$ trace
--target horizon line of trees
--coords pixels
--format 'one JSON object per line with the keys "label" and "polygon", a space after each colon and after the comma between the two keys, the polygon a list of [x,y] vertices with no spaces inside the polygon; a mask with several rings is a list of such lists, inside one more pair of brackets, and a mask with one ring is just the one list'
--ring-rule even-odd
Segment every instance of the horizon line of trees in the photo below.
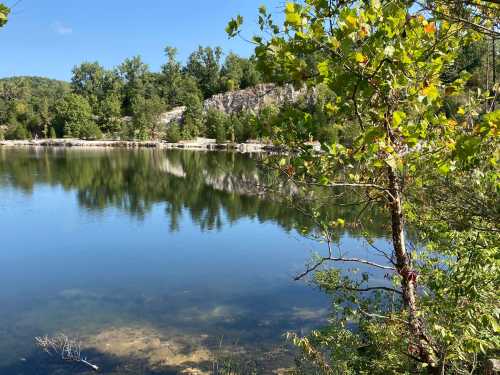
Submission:
{"label": "horizon line of trees", "polygon": [[[353,139],[355,130],[335,125],[334,112],[324,111],[324,104],[333,99],[333,93],[324,85],[317,90],[315,104],[304,100],[282,109],[272,104],[258,113],[247,111],[229,115],[216,110],[204,111],[203,100],[216,94],[254,86],[264,81],[254,56],[244,58],[230,52],[224,60],[222,48],[200,47],[191,54],[184,65],[178,62],[176,48],[166,46],[165,51],[166,61],[159,72],[152,72],[139,56],[128,58],[114,69],[106,69],[97,62],[84,62],[74,67],[70,83],[38,77],[14,77],[0,80],[0,139],[62,138],[67,137],[87,139],[162,140],[173,142],[200,137],[214,138],[218,143],[231,142],[244,142],[250,139],[270,140],[281,123],[293,117],[294,111],[306,111],[311,114],[312,127],[308,127],[309,139],[329,143],[343,139]],[[492,64],[488,59],[489,46],[484,41],[463,47],[456,62],[443,74],[443,79],[450,80],[465,69],[473,74],[468,84],[472,87],[485,87],[488,77],[483,70]],[[177,106],[186,106],[182,122],[165,126],[160,120],[163,113]]]}
{"label": "horizon line of trees", "polygon": [[159,72],[152,72],[147,64],[143,62],[140,56],[129,58],[113,69],[106,69],[97,62],[84,62],[73,68],[71,82],[67,83],[38,77],[16,77],[0,80],[0,138],[14,139],[70,137],[93,139],[104,137],[126,139],[157,139],[163,136],[159,124],[161,113],[178,106],[187,106],[182,127],[182,138],[190,138],[204,134],[203,100],[219,93],[250,87],[262,82],[253,57],[245,58],[231,52],[224,58],[222,48],[201,46],[188,57],[186,64],[182,65],[177,58],[177,50],[169,45],[165,49],[166,61]]}

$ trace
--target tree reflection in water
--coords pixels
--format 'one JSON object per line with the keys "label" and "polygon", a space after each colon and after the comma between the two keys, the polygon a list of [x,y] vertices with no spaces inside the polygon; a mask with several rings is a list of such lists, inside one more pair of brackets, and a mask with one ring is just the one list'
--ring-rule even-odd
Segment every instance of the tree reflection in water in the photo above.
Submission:
{"label": "tree reflection in water", "polygon": [[[296,229],[308,234],[314,227],[313,221],[301,210],[297,210],[292,203],[292,188],[287,186],[272,173],[265,172],[257,166],[264,155],[247,155],[225,152],[204,152],[177,150],[137,149],[132,150],[116,149],[11,149],[1,148],[0,153],[0,178],[8,184],[27,193],[31,192],[36,184],[60,185],[67,190],[76,190],[80,205],[90,210],[102,210],[109,207],[118,208],[139,219],[148,213],[154,204],[165,203],[171,230],[178,230],[182,212],[188,212],[192,220],[202,229],[220,229],[225,221],[230,224],[242,218],[257,218],[260,222],[273,221],[288,231]],[[343,204],[326,195],[320,201],[322,215],[331,216],[332,220],[342,217],[349,223],[357,215],[359,207]],[[364,225],[362,230],[376,233],[380,232],[376,212],[372,212]],[[275,192],[262,194],[262,186],[274,186]],[[351,236],[359,233],[360,228],[345,228]],[[344,194],[342,200],[353,202],[352,198]]]}

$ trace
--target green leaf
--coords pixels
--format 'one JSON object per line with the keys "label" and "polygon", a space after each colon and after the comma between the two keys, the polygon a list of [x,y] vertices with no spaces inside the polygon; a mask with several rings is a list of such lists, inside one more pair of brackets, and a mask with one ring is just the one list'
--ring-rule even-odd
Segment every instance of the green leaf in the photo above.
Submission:
{"label": "green leaf", "polygon": [[329,65],[329,61],[327,60],[325,60],[317,64],[317,68],[320,75],[324,77],[328,77],[329,75],[330,70]]}
{"label": "green leaf", "polygon": [[232,38],[239,34],[239,30],[240,28],[243,23],[243,18],[241,15],[237,15],[237,17],[230,20],[225,30],[231,39]]}
{"label": "green leaf", "polygon": [[393,114],[393,126],[397,128],[406,118],[406,113],[405,113],[401,111],[395,111]]}

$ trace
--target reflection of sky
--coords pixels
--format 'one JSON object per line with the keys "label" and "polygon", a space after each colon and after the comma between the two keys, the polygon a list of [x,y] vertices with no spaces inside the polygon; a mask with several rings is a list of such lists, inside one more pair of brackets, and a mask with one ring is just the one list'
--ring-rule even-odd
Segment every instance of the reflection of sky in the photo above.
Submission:
{"label": "reflection of sky", "polygon": [[[2,245],[0,249],[0,305],[3,311],[0,319],[0,373],[2,356],[10,357],[15,347],[23,356],[31,347],[32,335],[60,331],[79,331],[85,329],[99,338],[105,327],[144,323],[165,329],[189,330],[198,334],[219,334],[228,331],[245,341],[272,340],[280,344],[284,330],[307,328],[322,322],[327,312],[328,302],[323,295],[299,282],[292,281],[294,275],[302,271],[313,250],[325,252],[324,246],[287,232],[271,221],[260,223],[258,219],[242,218],[231,224],[223,225],[221,230],[202,230],[185,209],[180,219],[178,231],[171,231],[165,203],[157,203],[139,220],[122,209],[87,210],[79,204],[76,191],[37,183],[30,194],[21,193],[0,180],[0,223]],[[362,242],[344,235],[341,247],[348,250],[347,256],[357,256],[362,248]],[[1,338],[10,337],[10,343]]]}
{"label": "reflection of sky", "polygon": [[65,191],[59,187],[36,185],[31,195],[18,192],[9,187],[0,188],[0,227],[2,231],[2,245],[0,249],[0,303],[3,315],[0,319],[0,330],[9,332],[9,342],[0,343],[0,360],[16,347],[25,355],[24,349],[31,348],[31,335],[92,327],[96,333],[113,323],[147,321],[151,324],[217,333],[227,329],[244,339],[252,340],[263,335],[279,343],[285,330],[304,326],[304,322],[314,323],[317,316],[324,316],[328,305],[323,296],[300,283],[292,281],[293,275],[301,269],[309,256],[308,248],[314,246],[287,233],[276,224],[244,218],[231,225],[224,225],[222,230],[202,231],[187,212],[182,215],[179,231],[170,231],[164,204],[155,204],[142,220],[129,216],[122,210],[110,208],[98,212],[85,210],[78,203],[75,191]]}
{"label": "reflection of sky", "polygon": [[137,220],[116,209],[110,208],[96,214],[80,209],[73,192],[66,192],[59,188],[37,186],[31,196],[14,193],[11,189],[0,191],[9,203],[4,202],[0,222],[3,234],[3,245],[0,254],[1,263],[6,267],[0,276],[0,281],[15,281],[16,288],[35,290],[46,287],[59,289],[62,283],[64,288],[98,286],[120,287],[125,286],[141,288],[145,286],[155,289],[212,288],[218,289],[237,288],[249,289],[266,288],[270,285],[289,283],[294,273],[300,269],[308,257],[308,248],[315,245],[291,236],[272,223],[261,223],[253,219],[243,219],[220,231],[200,230],[198,225],[192,222],[188,213],[182,215],[179,232],[171,232],[163,203],[155,205],[143,220]]}

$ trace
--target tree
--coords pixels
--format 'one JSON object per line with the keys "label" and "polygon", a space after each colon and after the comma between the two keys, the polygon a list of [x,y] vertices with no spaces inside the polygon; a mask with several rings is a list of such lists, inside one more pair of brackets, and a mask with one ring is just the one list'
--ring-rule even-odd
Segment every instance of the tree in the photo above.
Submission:
{"label": "tree", "polygon": [[130,130],[130,136],[134,139],[139,139],[143,140],[150,139],[157,139],[158,127],[160,123],[160,117],[164,110],[164,103],[158,96],[148,99],[137,95],[132,102],[132,127]]}
{"label": "tree", "polygon": [[140,56],[136,56],[125,60],[117,69],[117,73],[123,83],[123,87],[122,91],[123,95],[123,106],[126,114],[131,114],[132,110],[132,102],[139,97],[146,97],[148,89],[148,79],[149,67],[141,60]]}
{"label": "tree", "polygon": [[178,123],[170,123],[172,124],[168,124],[165,136],[165,140],[168,142],[175,143],[179,142],[181,139],[181,131]]}
{"label": "tree", "polygon": [[[356,264],[381,270],[389,275],[394,286],[371,284],[369,275],[345,277],[338,268],[323,270],[316,275],[318,284],[339,298],[340,321],[338,327],[326,335],[294,340],[327,373],[342,372],[335,360],[330,363],[322,359],[321,351],[311,343],[332,343],[328,349],[334,357],[340,353],[333,345],[343,336],[345,345],[354,347],[355,357],[344,356],[349,370],[370,371],[359,367],[359,350],[366,339],[372,362],[386,360],[379,373],[427,369],[430,374],[439,374],[458,363],[466,367],[473,366],[471,357],[498,348],[498,316],[495,308],[486,311],[470,310],[471,318],[467,322],[472,338],[461,336],[460,323],[450,320],[434,324],[437,316],[461,309],[446,303],[444,296],[457,291],[468,283],[469,271],[478,273],[484,282],[486,268],[493,267],[498,273],[498,265],[493,260],[498,254],[498,238],[490,224],[484,227],[490,239],[481,245],[487,248],[479,251],[471,236],[447,227],[440,246],[432,247],[439,255],[430,262],[428,253],[410,249],[406,225],[412,224],[430,233],[438,226],[418,215],[421,208],[414,198],[423,194],[425,186],[435,181],[435,175],[452,177],[461,173],[467,174],[479,187],[483,179],[469,163],[479,152],[484,153],[483,160],[491,160],[496,145],[499,113],[479,114],[473,102],[469,113],[462,107],[451,113],[444,111],[443,98],[461,93],[469,76],[465,71],[450,83],[442,80],[443,72],[455,61],[459,47],[481,38],[477,33],[403,1],[380,2],[334,1],[307,0],[302,2],[286,2],[284,24],[278,25],[264,7],[260,8],[259,24],[263,33],[253,38],[259,68],[268,79],[313,87],[324,83],[332,92],[335,98],[324,104],[324,110],[334,115],[336,127],[358,127],[358,135],[352,143],[323,143],[323,153],[314,153],[306,143],[314,124],[309,113],[298,114],[276,131],[277,140],[295,152],[280,160],[278,166],[286,177],[302,189],[318,186],[338,192],[340,188],[358,190],[363,200],[359,216],[370,206],[377,204],[386,211],[388,233],[393,247],[389,253],[382,252],[385,262],[373,262],[368,259],[349,258],[333,252],[331,232],[338,226],[347,225],[342,218],[332,223],[324,222],[316,215],[328,244],[328,254],[307,268],[302,277],[330,262]],[[490,263],[488,267],[467,267],[454,264],[459,248],[463,257],[481,252]],[[439,286],[432,283],[433,277],[451,278],[440,270],[447,267],[459,269],[465,274],[462,280],[448,279]],[[238,35],[242,17],[230,21],[227,30],[231,36]],[[342,329],[342,323],[358,321],[359,334]],[[423,235],[424,245],[432,245],[434,241]],[[375,303],[377,295],[386,295],[382,302]],[[474,300],[473,296],[465,295],[465,302]],[[392,295],[397,304],[387,304]],[[447,334],[448,346],[442,339]],[[474,329],[482,335],[473,336]]]}
{"label": "tree", "polygon": [[249,59],[243,58],[231,52],[226,58],[221,70],[221,80],[222,88],[226,91],[230,91],[238,89],[243,89],[257,85],[261,80],[260,74],[256,68],[254,58]]}
{"label": "tree", "polygon": [[41,104],[39,111],[40,115],[40,124],[42,128],[42,134],[44,138],[48,138],[50,125],[52,121],[52,115],[49,108],[48,100],[45,98],[43,98]]}
{"label": "tree", "polygon": [[240,88],[244,73],[244,69],[245,59],[244,59],[233,53],[230,53],[226,58],[221,70],[222,79],[225,90],[232,91]]}
{"label": "tree", "polygon": [[199,96],[192,93],[187,93],[183,100],[186,107],[183,118],[182,135],[183,139],[190,139],[195,138],[205,133],[203,127],[203,105],[201,100]]}
{"label": "tree", "polygon": [[121,107],[122,101],[119,92],[111,92],[104,97],[99,104],[97,113],[98,119],[99,128],[104,132],[112,134],[120,131],[123,124],[121,116]]}
{"label": "tree", "polygon": [[203,94],[204,98],[207,98],[219,92],[220,92],[220,76],[222,51],[220,47],[213,48],[209,47],[202,47],[200,46],[197,51],[193,52],[189,57],[186,65],[183,71],[195,78]]}
{"label": "tree", "polygon": [[180,105],[179,93],[182,89],[182,85],[183,77],[181,64],[176,60],[177,50],[178,49],[168,46],[165,49],[165,53],[167,57],[167,63],[162,66],[161,77],[160,79],[162,96],[167,104],[170,106],[176,106]]}
{"label": "tree", "polygon": [[226,129],[228,121],[228,116],[224,113],[220,111],[213,109],[209,109],[205,116],[205,126],[206,134],[208,138],[213,138],[217,139],[218,143],[222,143],[226,141]]}
{"label": "tree", "polygon": [[90,63],[88,62],[84,62],[78,66],[74,67],[72,71],[71,87],[73,92],[86,98],[93,108],[97,107],[97,103],[104,95],[104,83],[105,69],[97,62]]}
{"label": "tree", "polygon": [[59,135],[63,135],[67,137],[72,137],[88,139],[101,138],[101,133],[96,123],[94,122],[91,108],[88,102],[84,97],[73,93],[67,95],[59,100],[55,106],[55,113],[54,124],[57,130],[56,131]]}

